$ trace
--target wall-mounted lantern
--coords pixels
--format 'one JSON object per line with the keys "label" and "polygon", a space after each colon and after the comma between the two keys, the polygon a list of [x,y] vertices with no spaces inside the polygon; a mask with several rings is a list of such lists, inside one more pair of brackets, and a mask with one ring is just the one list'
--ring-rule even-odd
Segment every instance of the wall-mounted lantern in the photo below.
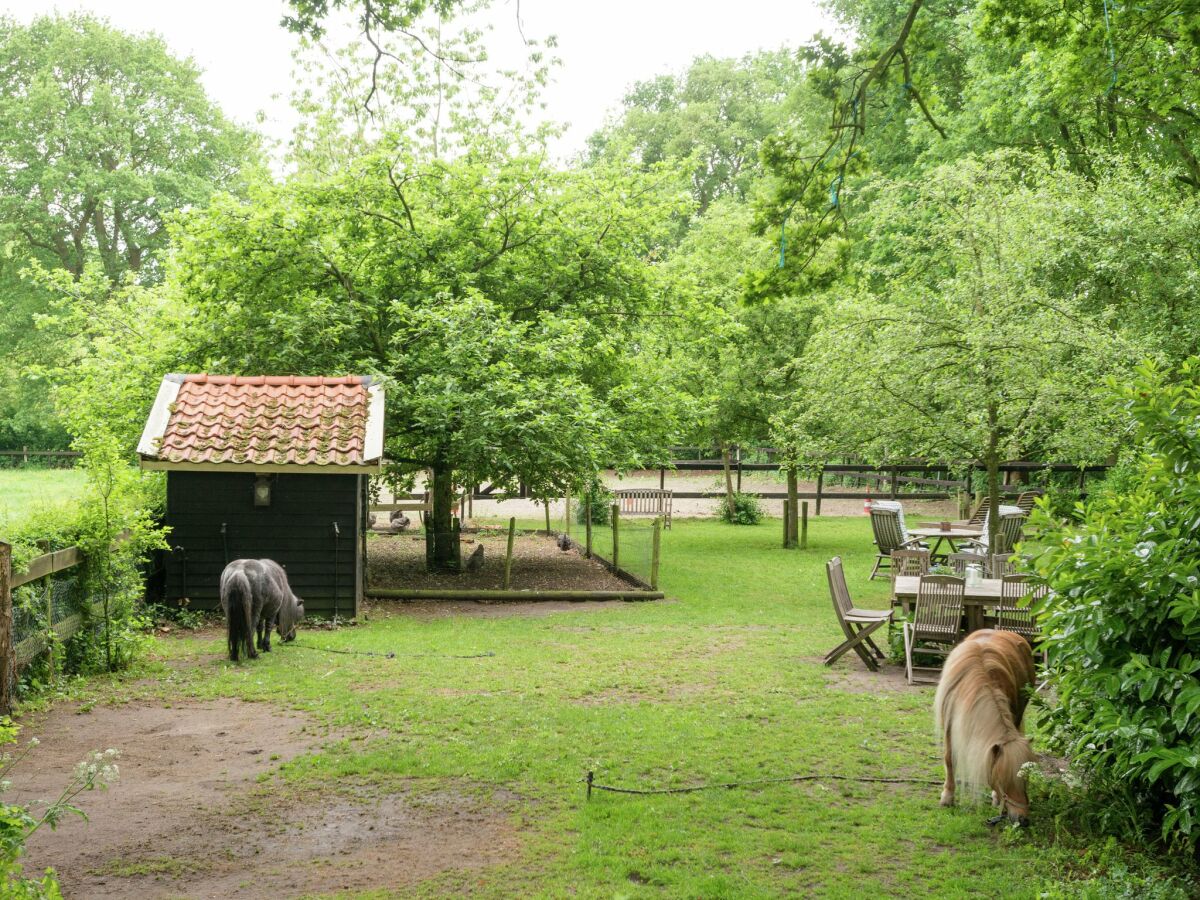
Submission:
{"label": "wall-mounted lantern", "polygon": [[260,474],[256,476],[254,484],[254,507],[269,507],[271,504],[271,479],[269,475],[264,474]]}

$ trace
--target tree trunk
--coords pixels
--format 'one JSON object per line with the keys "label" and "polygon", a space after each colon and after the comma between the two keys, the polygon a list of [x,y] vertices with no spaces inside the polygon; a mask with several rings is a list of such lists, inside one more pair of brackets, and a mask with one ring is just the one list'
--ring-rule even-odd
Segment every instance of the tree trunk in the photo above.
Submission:
{"label": "tree trunk", "polygon": [[444,458],[438,458],[431,467],[432,481],[431,489],[432,509],[426,526],[433,531],[433,551],[429,561],[431,571],[457,571],[457,537],[452,526],[454,495],[452,476],[452,470]]}
{"label": "tree trunk", "polygon": [[726,488],[726,507],[732,517],[733,506],[734,490],[731,467],[731,457],[729,445],[723,443],[722,448],[722,459]]}
{"label": "tree trunk", "polygon": [[989,508],[986,541],[989,554],[996,552],[999,528],[1000,480],[998,455],[993,451],[986,457],[987,487],[987,493],[989,500]]}
{"label": "tree trunk", "polygon": [[989,428],[988,447],[985,459],[989,505],[987,524],[986,544],[989,554],[996,552],[999,523],[999,499],[1000,495],[999,472],[999,455],[1000,437],[998,427],[998,411],[994,402],[989,401],[987,405],[987,416]]}

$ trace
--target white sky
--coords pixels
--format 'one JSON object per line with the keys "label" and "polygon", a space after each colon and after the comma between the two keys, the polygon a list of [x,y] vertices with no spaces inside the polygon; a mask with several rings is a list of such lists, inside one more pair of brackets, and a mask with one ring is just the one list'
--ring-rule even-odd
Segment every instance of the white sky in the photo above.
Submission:
{"label": "white sky", "polygon": [[[520,12],[525,34],[534,40],[556,34],[563,65],[545,96],[550,118],[572,124],[558,150],[565,155],[577,151],[634,82],[667,71],[682,71],[695,55],[738,56],[757,50],[799,45],[818,31],[837,32],[832,22],[817,6],[817,0],[632,0],[520,0]],[[43,12],[85,10],[108,18],[115,27],[134,32],[157,31],[177,55],[192,57],[204,72],[205,88],[230,117],[252,126],[260,110],[267,115],[259,129],[282,142],[288,138],[294,119],[288,104],[294,37],[278,25],[285,6],[282,0],[0,0],[0,10],[24,22]],[[493,61],[501,62],[521,49],[516,23],[516,0],[496,0],[494,12],[496,30],[488,46]]]}

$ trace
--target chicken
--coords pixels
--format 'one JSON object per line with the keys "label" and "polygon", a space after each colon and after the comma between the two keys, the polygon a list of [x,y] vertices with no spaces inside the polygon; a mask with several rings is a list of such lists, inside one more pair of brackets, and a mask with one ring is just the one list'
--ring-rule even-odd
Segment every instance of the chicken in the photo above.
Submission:
{"label": "chicken", "polygon": [[470,573],[478,572],[482,568],[484,561],[484,546],[481,542],[469,556],[465,564],[465,570]]}

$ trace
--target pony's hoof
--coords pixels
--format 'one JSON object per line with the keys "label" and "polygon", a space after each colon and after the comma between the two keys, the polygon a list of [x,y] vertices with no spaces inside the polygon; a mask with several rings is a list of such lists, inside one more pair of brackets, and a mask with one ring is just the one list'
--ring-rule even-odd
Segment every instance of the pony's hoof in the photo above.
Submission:
{"label": "pony's hoof", "polygon": [[940,805],[943,807],[950,807],[954,805],[955,797],[952,791],[944,790],[940,799]]}

